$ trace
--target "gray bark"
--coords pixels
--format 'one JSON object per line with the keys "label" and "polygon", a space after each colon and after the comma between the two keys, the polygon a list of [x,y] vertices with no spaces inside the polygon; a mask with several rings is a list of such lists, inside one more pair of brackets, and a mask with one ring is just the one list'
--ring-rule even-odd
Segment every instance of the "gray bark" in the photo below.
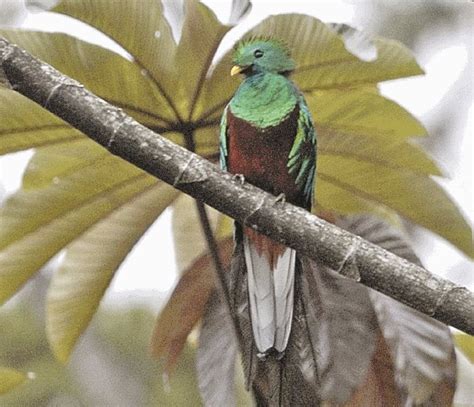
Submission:
{"label": "gray bark", "polygon": [[80,84],[0,37],[0,66],[11,85],[14,89],[63,119],[114,154],[119,156],[155,176],[241,222],[317,261],[428,315],[472,335],[474,331],[474,294],[467,289],[433,275],[424,269],[356,236],[320,219],[306,211],[286,203],[275,202],[275,197],[247,183],[243,184],[210,162],[156,134],[129,117],[120,109],[112,106],[89,92]]}

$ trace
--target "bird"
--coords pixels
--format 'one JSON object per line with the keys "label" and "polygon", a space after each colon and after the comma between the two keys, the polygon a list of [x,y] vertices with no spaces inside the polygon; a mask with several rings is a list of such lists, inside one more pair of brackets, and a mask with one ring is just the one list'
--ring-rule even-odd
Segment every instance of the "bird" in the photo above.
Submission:
{"label": "bird", "polygon": [[[231,75],[243,74],[242,82],[224,109],[220,125],[220,164],[221,168],[274,195],[276,202],[282,200],[311,211],[314,196],[314,187],[316,167],[316,133],[312,116],[302,93],[290,79],[290,75],[295,69],[296,65],[286,45],[277,38],[252,38],[238,43],[234,51]],[[254,342],[258,351],[257,356],[262,359],[274,354],[278,360],[283,357],[289,340],[293,316],[295,273],[298,256],[295,250],[279,243],[247,226],[236,223],[234,237],[243,241],[243,255],[245,260],[251,324]]]}

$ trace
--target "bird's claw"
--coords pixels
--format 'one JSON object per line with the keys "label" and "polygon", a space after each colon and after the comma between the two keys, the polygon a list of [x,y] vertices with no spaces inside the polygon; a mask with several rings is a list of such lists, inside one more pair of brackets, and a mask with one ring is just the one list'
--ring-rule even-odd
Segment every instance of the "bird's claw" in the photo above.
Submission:
{"label": "bird's claw", "polygon": [[243,174],[234,174],[232,178],[233,180],[238,181],[239,181],[242,186],[245,182],[245,178]]}
{"label": "bird's claw", "polygon": [[277,361],[281,361],[283,359],[285,355],[285,351],[280,352],[275,349],[276,348],[272,348],[264,352],[258,352],[257,354],[257,358],[261,361],[265,361],[269,356],[274,357]]}
{"label": "bird's claw", "polygon": [[276,197],[274,201],[274,204],[279,203],[285,203],[286,201],[286,197],[284,193],[281,193],[277,196]]}
{"label": "bird's claw", "polygon": [[265,361],[267,358],[269,354],[268,350],[267,352],[258,352],[257,354],[257,358],[261,361]]}

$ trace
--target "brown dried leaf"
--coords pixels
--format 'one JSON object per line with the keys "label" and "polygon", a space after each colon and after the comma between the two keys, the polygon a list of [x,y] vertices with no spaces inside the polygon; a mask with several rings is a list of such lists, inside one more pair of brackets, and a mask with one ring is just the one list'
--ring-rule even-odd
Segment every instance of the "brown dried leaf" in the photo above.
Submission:
{"label": "brown dried leaf", "polygon": [[199,337],[199,343],[196,361],[197,376],[198,380],[200,393],[203,401],[206,406],[235,406],[235,366],[238,349],[238,346],[230,317],[229,317],[227,308],[219,298],[217,291],[214,291],[209,300],[206,309]]}
{"label": "brown dried leaf", "polygon": [[308,259],[304,259],[303,295],[311,341],[314,351],[319,379],[321,396],[323,400],[340,404],[347,402],[366,376],[375,350],[377,322],[366,288],[351,280],[342,277],[323,266],[316,264]]}
{"label": "brown dried leaf", "polygon": [[[165,371],[170,372],[176,363],[189,334],[202,316],[210,295],[215,285],[211,255],[205,253],[195,260],[189,268],[185,271],[164,308],[157,319],[151,341],[151,348],[153,356],[165,359]],[[230,259],[232,247],[232,240],[228,239],[219,243],[221,259]]]}
{"label": "brown dried leaf", "polygon": [[352,396],[350,401],[344,404],[344,407],[390,406],[396,406],[401,404],[399,390],[395,384],[393,362],[391,358],[388,346],[380,331],[378,331],[376,349],[365,380],[361,384],[357,390]]}
{"label": "brown dried leaf", "polygon": [[[449,330],[447,326],[374,290],[369,290],[370,297],[377,315],[379,325],[393,362],[392,369],[399,396],[403,403],[430,406],[441,406],[451,404],[455,388],[456,374],[456,367],[453,341]],[[400,231],[381,220],[369,215],[360,215],[345,218],[336,224],[414,263],[421,265],[420,261],[407,242]],[[385,406],[390,401],[384,399]],[[389,392],[383,396],[389,397]]]}

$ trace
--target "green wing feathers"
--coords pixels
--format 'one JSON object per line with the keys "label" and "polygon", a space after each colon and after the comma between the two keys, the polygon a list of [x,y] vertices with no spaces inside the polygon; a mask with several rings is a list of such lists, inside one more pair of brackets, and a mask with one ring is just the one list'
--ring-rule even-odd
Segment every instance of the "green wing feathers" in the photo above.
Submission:
{"label": "green wing feathers", "polygon": [[220,151],[220,169],[227,171],[227,157],[228,153],[227,140],[227,116],[228,106],[225,107],[221,120],[220,127],[220,141],[219,145]]}
{"label": "green wing feathers", "polygon": [[314,182],[316,166],[316,134],[309,110],[303,98],[304,97],[300,97],[298,102],[299,110],[298,124],[296,137],[288,157],[288,164],[289,173],[295,176],[295,182],[302,191],[305,197],[308,209],[312,204],[314,196]]}

